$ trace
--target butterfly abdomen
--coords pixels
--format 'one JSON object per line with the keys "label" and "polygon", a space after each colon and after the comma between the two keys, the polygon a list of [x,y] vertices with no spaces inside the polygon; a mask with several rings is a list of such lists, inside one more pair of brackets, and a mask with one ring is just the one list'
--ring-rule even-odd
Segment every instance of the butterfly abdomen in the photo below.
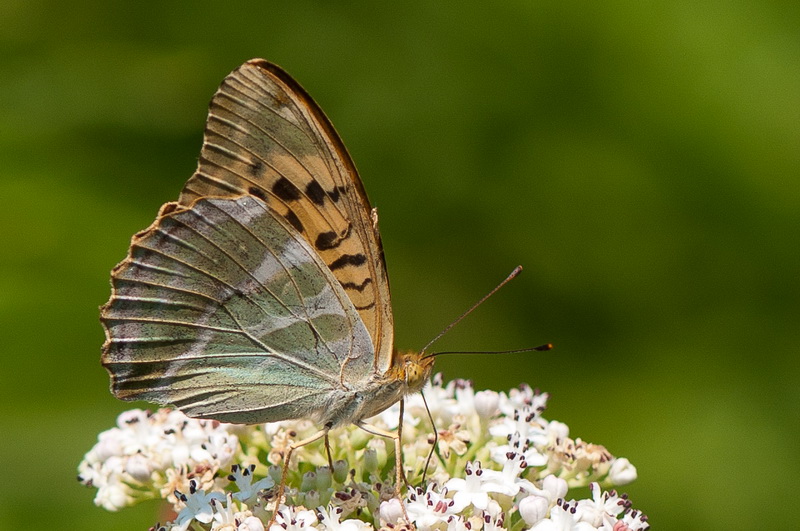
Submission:
{"label": "butterfly abdomen", "polygon": [[398,380],[388,381],[384,378],[376,377],[367,384],[358,389],[348,390],[334,390],[326,398],[326,406],[319,411],[315,417],[321,424],[335,427],[355,423],[380,413],[398,401],[404,395],[406,390],[404,382]]}

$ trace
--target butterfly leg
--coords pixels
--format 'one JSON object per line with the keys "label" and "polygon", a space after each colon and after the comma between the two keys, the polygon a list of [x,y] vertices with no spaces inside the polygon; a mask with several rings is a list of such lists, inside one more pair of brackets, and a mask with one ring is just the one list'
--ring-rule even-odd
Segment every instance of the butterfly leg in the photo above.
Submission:
{"label": "butterfly leg", "polygon": [[374,435],[391,439],[394,441],[396,466],[395,496],[400,502],[404,518],[409,525],[411,521],[406,510],[401,491],[401,485],[405,484],[408,486],[403,469],[401,436],[402,430],[402,419],[404,402],[401,399],[400,404],[401,411],[400,416],[401,421],[399,425],[396,433],[390,432],[374,426],[366,424],[362,421],[357,422],[357,426],[363,430]]}
{"label": "butterfly leg", "polygon": [[331,451],[328,433],[326,431],[324,439],[324,444],[328,461],[328,465],[330,469],[331,473],[333,470],[333,464]]}
{"label": "butterfly leg", "polygon": [[433,456],[437,449],[438,441],[438,430],[437,428],[431,412],[428,406],[424,393],[421,392],[421,394],[428,418],[431,424],[433,431],[433,439],[430,451],[429,451],[423,471],[421,484],[424,485],[427,473]]}
{"label": "butterfly leg", "polygon": [[285,490],[290,462],[292,454],[296,449],[316,441],[324,437],[327,447],[330,425],[326,427],[313,435],[300,441],[294,443],[289,446],[284,458],[283,468],[280,483],[275,502],[275,508],[268,524],[265,529],[270,529],[275,522],[283,497]]}

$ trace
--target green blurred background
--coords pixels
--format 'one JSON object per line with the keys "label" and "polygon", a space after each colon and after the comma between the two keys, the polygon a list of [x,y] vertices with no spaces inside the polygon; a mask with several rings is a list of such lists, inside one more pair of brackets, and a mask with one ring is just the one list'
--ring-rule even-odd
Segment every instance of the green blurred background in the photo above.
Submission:
{"label": "green blurred background", "polygon": [[249,58],[262,56],[283,66],[305,86],[335,123],[355,159],[374,204],[378,207],[392,282],[398,346],[418,349],[518,264],[526,272],[437,344],[440,349],[509,349],[551,341],[558,347],[549,353],[441,358],[437,365],[447,378],[472,378],[478,388],[508,389],[523,380],[552,393],[548,417],[568,423],[574,435],[603,445],[637,465],[640,479],[624,489],[659,529],[789,528],[800,464],[798,456],[800,305],[800,4],[793,2],[623,2],[606,5],[525,0],[436,2],[134,2],[2,0],[0,8],[0,316],[3,342],[0,389],[0,462],[6,477],[0,498],[0,529],[145,529],[157,519],[152,504],[113,514],[92,505],[93,492],[74,481],[78,461],[127,405],[112,398],[98,355],[102,337],[97,308],[109,297],[109,269],[124,257],[130,235],[150,224],[160,204],[175,198],[197,162],[208,100],[227,73]]}

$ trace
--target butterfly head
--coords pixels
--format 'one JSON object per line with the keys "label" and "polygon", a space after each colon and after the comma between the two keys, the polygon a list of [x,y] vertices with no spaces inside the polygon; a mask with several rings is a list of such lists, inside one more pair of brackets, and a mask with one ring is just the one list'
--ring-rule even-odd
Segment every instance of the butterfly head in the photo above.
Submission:
{"label": "butterfly head", "polygon": [[420,391],[428,380],[433,367],[434,359],[431,357],[427,357],[422,353],[410,351],[404,351],[402,352],[396,352],[394,358],[396,375],[405,381],[408,393],[412,393]]}

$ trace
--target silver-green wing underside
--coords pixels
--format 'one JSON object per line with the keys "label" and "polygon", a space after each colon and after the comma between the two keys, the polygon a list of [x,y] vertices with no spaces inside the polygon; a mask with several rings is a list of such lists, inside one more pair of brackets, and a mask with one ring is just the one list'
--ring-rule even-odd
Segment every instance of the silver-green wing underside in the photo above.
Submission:
{"label": "silver-green wing underside", "polygon": [[231,199],[198,199],[187,210],[168,203],[152,226],[133,238],[129,255],[112,273],[113,294],[100,315],[107,334],[102,360],[112,377],[112,391],[118,398],[147,400],[163,404],[174,404],[190,416],[239,423],[255,423],[302,417],[324,418],[324,408],[347,388],[367,381],[373,372],[373,343],[355,307],[322,259],[282,216],[251,195]]}

